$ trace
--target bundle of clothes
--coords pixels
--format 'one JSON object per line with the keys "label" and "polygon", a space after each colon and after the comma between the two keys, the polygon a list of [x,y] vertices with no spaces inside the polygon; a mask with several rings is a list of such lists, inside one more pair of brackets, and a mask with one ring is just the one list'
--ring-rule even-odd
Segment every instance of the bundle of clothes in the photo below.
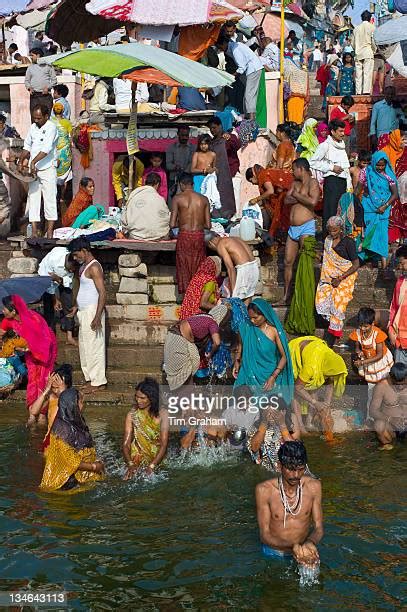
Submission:
{"label": "bundle of clothes", "polygon": [[2,345],[0,351],[0,391],[5,388],[15,384],[28,373],[24,361],[24,354],[27,349],[27,344],[25,340],[17,335],[13,330],[7,330],[3,336],[2,341]]}

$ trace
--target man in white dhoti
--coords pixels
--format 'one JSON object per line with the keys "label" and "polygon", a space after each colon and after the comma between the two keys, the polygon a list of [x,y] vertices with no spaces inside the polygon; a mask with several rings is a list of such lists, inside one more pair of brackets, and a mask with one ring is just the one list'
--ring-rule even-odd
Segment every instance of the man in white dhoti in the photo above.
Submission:
{"label": "man in white dhoti", "polygon": [[106,294],[102,265],[92,256],[89,241],[84,237],[77,237],[68,246],[68,250],[81,267],[79,271],[80,285],[76,300],[76,304],[71,312],[71,316],[77,314],[79,322],[79,349],[81,366],[86,383],[84,392],[90,393],[97,389],[103,388],[107,385],[106,374],[105,312]]}

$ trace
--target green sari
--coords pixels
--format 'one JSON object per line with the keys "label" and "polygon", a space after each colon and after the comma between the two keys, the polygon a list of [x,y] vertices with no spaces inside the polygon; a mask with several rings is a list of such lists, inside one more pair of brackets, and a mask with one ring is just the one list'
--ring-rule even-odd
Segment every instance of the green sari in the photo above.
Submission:
{"label": "green sari", "polygon": [[272,306],[261,298],[256,298],[252,302],[262,313],[269,323],[276,328],[286,355],[287,363],[283,370],[276,379],[275,385],[272,391],[265,392],[262,387],[277,367],[281,357],[277,344],[270,339],[259,329],[250,322],[245,322],[240,325],[239,330],[243,348],[241,365],[238,376],[235,382],[234,389],[240,386],[248,386],[253,394],[259,396],[275,395],[280,394],[288,406],[291,402],[293,395],[294,381],[293,372],[286,334]]}
{"label": "green sari", "polygon": [[300,252],[299,260],[295,280],[294,294],[290,306],[287,318],[285,324],[285,328],[288,333],[295,334],[300,334],[313,335],[315,331],[315,293],[316,289],[314,267],[315,257],[316,241],[313,236],[306,236]]}

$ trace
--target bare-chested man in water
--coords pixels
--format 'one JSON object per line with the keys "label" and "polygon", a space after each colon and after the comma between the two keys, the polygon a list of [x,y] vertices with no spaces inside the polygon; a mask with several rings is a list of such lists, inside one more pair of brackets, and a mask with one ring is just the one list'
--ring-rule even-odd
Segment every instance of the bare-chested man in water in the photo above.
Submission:
{"label": "bare-chested man in water", "polygon": [[179,294],[184,294],[189,283],[206,255],[204,236],[204,229],[211,229],[209,200],[204,196],[193,191],[193,176],[186,173],[181,175],[179,182],[181,192],[172,198],[172,210],[170,218],[170,228],[179,227],[176,249],[176,274]]}
{"label": "bare-chested man in water", "polygon": [[307,456],[304,444],[300,440],[285,442],[278,451],[278,457],[281,468],[281,475],[257,485],[256,492],[257,517],[259,526],[263,554],[268,557],[279,558],[286,556],[293,556],[298,563],[310,566],[317,566],[319,562],[319,555],[317,545],[323,537],[323,521],[321,500],[322,496],[320,480],[304,475],[307,463]]}
{"label": "bare-chested man in water", "polygon": [[217,252],[224,262],[228,273],[231,295],[243,300],[248,304],[254,295],[259,278],[259,268],[250,248],[244,241],[237,237],[222,237],[210,231],[205,237],[208,246]]}
{"label": "bare-chested man in water", "polygon": [[389,378],[383,380],[374,385],[374,390],[371,402],[369,408],[369,414],[374,420],[374,427],[381,446],[378,448],[381,450],[392,450],[396,435],[405,436],[407,432],[407,364],[399,362],[393,365],[391,369]]}
{"label": "bare-chested man in water", "polygon": [[284,302],[287,303],[289,291],[293,273],[293,268],[296,258],[306,236],[315,236],[316,229],[314,209],[320,199],[320,188],[317,180],[312,177],[308,160],[300,158],[293,162],[292,167],[294,178],[293,184],[286,197],[286,204],[292,204],[290,215],[290,226],[286,243],[284,265],[284,279],[285,287]]}

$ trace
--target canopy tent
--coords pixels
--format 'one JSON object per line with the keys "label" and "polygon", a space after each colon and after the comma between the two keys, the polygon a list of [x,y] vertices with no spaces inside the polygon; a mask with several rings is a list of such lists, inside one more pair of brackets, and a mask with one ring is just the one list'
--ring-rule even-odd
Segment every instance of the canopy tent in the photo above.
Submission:
{"label": "canopy tent", "polygon": [[181,26],[192,25],[237,19],[243,16],[242,10],[237,9],[225,0],[160,0],[159,6],[155,0],[89,0],[86,5],[86,9],[89,13],[107,18],[114,18],[123,21],[131,21],[138,24],[157,25],[177,25]]}
{"label": "canopy tent", "polygon": [[379,46],[381,51],[389,64],[403,77],[407,78],[407,16],[402,16],[390,20],[375,30],[374,35],[375,42]]}
{"label": "canopy tent", "polygon": [[234,77],[224,72],[206,66],[160,48],[138,43],[130,43],[125,45],[111,45],[102,47],[72,51],[60,54],[42,58],[39,63],[51,64],[57,67],[69,69],[98,76],[111,77],[117,77],[140,68],[155,68],[184,86],[199,88],[209,88],[229,85],[234,82]]}

